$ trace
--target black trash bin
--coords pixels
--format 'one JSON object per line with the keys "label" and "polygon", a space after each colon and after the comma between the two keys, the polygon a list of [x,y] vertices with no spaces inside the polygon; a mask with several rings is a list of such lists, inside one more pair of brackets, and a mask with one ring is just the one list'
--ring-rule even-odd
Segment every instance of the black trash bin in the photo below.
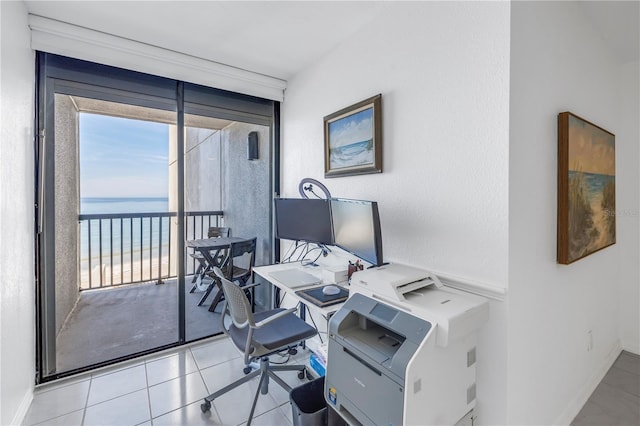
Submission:
{"label": "black trash bin", "polygon": [[290,399],[292,407],[293,421],[294,426],[327,426],[327,406],[324,397],[324,377],[320,377],[292,389],[290,393]]}

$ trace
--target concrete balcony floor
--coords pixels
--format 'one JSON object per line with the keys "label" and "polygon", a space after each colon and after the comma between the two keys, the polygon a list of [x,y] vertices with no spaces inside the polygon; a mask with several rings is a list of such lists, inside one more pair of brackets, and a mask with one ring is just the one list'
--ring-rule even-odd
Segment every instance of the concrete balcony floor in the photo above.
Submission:
{"label": "concrete balcony floor", "polygon": [[[134,284],[96,290],[82,291],[75,305],[58,335],[56,356],[57,372],[60,373],[126,356],[177,342],[178,338],[178,287],[176,279],[170,279],[161,284],[150,283]],[[203,292],[188,293],[192,286],[191,277],[187,277],[185,284],[185,305],[186,339],[190,341],[220,333],[220,313],[223,303],[219,304],[215,312],[208,312],[209,305],[216,291],[212,291],[205,303],[201,306],[197,306]]]}

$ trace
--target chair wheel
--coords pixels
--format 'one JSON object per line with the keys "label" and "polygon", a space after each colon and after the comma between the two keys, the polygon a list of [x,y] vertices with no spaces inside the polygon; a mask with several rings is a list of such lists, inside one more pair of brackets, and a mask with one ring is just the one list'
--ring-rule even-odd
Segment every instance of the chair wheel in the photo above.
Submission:
{"label": "chair wheel", "polygon": [[298,373],[298,378],[301,380],[305,378],[305,374],[308,378],[308,372],[307,374],[306,368],[302,370]]}
{"label": "chair wheel", "polygon": [[294,356],[298,353],[297,349],[292,347],[288,349],[288,354],[292,356]]}
{"label": "chair wheel", "polygon": [[252,370],[253,369],[249,366],[245,366],[243,370],[244,374],[249,374]]}
{"label": "chair wheel", "polygon": [[209,411],[210,411],[211,405],[211,404],[209,401],[205,400],[206,401],[202,403],[200,407],[202,412],[205,413]]}

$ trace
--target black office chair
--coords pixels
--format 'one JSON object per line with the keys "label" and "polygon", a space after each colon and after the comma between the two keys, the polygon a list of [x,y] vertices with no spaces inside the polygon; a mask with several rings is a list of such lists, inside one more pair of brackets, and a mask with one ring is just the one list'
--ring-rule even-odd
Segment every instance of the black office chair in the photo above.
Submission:
{"label": "black office chair", "polygon": [[[191,294],[202,285],[202,281],[207,277],[207,273],[212,269],[204,257],[198,250],[193,253],[188,254],[198,262],[198,266],[193,276],[192,281],[193,286],[190,291]],[[229,237],[230,235],[230,228],[226,227],[209,227],[208,232],[208,238]],[[225,254],[221,253],[215,253],[214,255],[221,261],[223,260]]]}
{"label": "black office chair", "polygon": [[[233,282],[237,282],[239,286],[244,287],[252,276],[252,270],[255,265],[256,249],[257,238],[254,238],[229,244],[228,257],[222,262],[221,269],[225,278]],[[222,299],[223,295],[220,286],[209,308],[209,312],[214,312],[217,306]],[[203,296],[202,301],[206,298],[213,288],[213,283]],[[218,280],[212,270],[209,274],[214,280]],[[254,299],[253,294],[251,294],[251,304],[253,307]]]}
{"label": "black office chair", "polygon": [[[269,378],[271,378],[289,393],[292,388],[273,371],[298,371],[300,380],[305,377],[306,369],[305,365],[270,365],[268,356],[302,340],[307,339],[317,334],[317,330],[295,315],[297,308],[283,309],[277,309],[253,314],[248,300],[243,289],[226,278],[218,267],[213,270],[221,282],[225,297],[225,301],[221,320],[222,330],[229,337],[238,350],[243,352],[245,365],[250,365],[252,361],[259,360],[259,368],[205,398],[201,406],[202,413],[210,410],[212,401],[229,391],[254,378],[260,376],[258,387],[252,405],[247,424],[251,424],[257,401],[260,393],[264,395],[268,393]],[[232,321],[226,327],[225,319],[228,314]]]}

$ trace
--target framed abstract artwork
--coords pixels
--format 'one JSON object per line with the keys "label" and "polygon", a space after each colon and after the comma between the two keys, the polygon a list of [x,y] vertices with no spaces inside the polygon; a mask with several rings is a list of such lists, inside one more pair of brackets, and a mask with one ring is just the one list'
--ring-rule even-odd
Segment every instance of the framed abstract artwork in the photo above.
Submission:
{"label": "framed abstract artwork", "polygon": [[324,117],[325,163],[325,178],[382,172],[382,140],[381,95],[379,94]]}
{"label": "framed abstract artwork", "polygon": [[570,112],[563,112],[558,115],[558,199],[557,222],[557,261],[561,264],[569,264],[616,243],[615,184],[615,136],[608,131]]}

